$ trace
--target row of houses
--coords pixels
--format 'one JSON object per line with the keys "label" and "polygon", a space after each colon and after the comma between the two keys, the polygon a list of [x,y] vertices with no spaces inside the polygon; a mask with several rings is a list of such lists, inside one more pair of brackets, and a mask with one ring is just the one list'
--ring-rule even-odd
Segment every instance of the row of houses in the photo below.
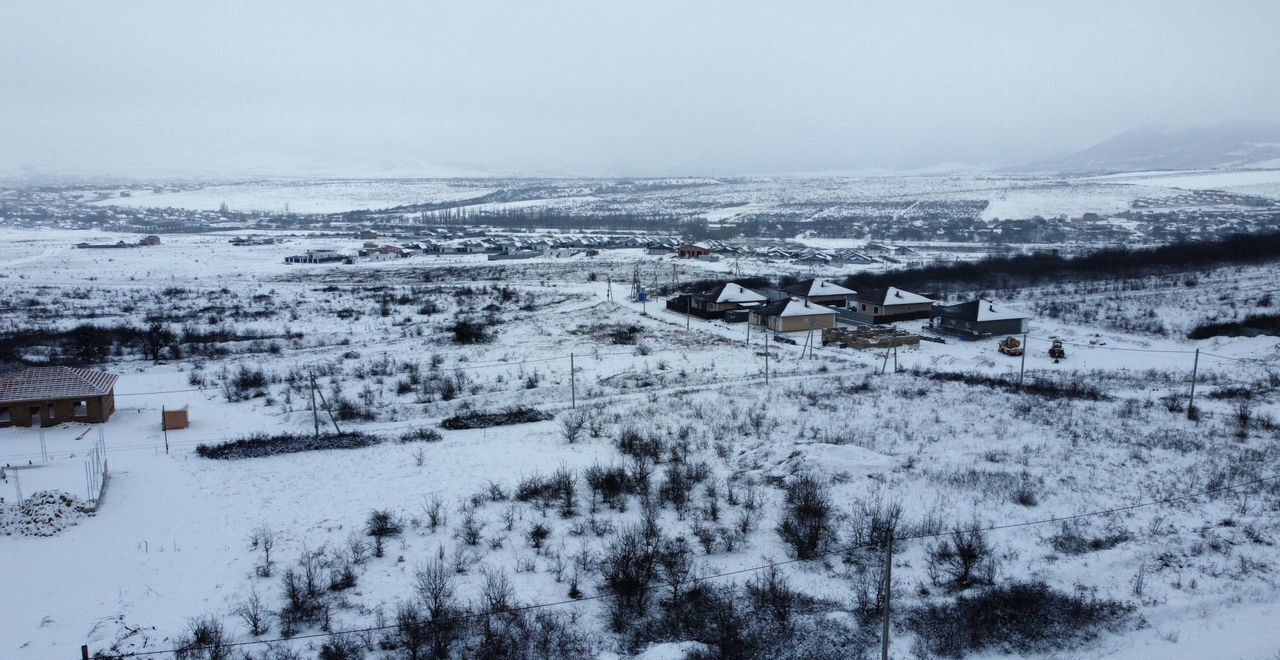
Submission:
{"label": "row of houses", "polygon": [[750,323],[778,332],[791,332],[834,327],[840,322],[863,325],[880,325],[913,320],[935,320],[940,330],[961,336],[976,337],[1026,332],[1030,316],[988,300],[979,299],[952,305],[941,305],[929,297],[894,287],[856,291],[822,278],[814,278],[776,289],[766,287],[752,288],[730,281],[702,292],[676,295],[666,303],[669,309],[701,318]]}
{"label": "row of houses", "polygon": [[492,260],[532,258],[538,256],[568,257],[583,254],[590,256],[598,254],[600,249],[622,247],[641,247],[645,244],[638,239],[620,239],[608,237],[568,237],[560,239],[543,237],[529,238],[507,236],[494,238],[472,238],[450,241],[422,240],[394,245],[381,245],[368,241],[353,256],[333,249],[315,249],[284,258],[286,263],[301,264],[354,262],[358,260],[385,261],[419,255],[453,255],[488,254]]}
{"label": "row of houses", "polygon": [[161,238],[157,235],[148,235],[136,242],[132,243],[120,240],[115,243],[95,243],[83,242],[76,244],[75,248],[82,249],[114,249],[157,246],[161,244]]}
{"label": "row of houses", "polygon": [[681,258],[711,260],[724,256],[752,257],[767,260],[789,260],[801,265],[824,266],[836,266],[870,264],[882,261],[897,261],[896,257],[908,258],[919,254],[913,248],[902,246],[895,247],[877,243],[871,243],[861,248],[843,248],[830,250],[785,244],[753,246],[733,244],[714,240],[691,243],[682,243],[673,239],[668,239],[646,244],[646,253],[656,255],[673,254]]}

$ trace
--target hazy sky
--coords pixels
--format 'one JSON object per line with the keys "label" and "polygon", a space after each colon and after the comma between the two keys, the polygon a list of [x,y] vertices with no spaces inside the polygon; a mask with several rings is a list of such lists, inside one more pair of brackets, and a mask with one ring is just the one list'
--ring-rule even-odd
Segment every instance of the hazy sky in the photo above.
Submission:
{"label": "hazy sky", "polygon": [[1061,155],[1138,125],[1273,120],[1280,115],[1280,1],[1249,2],[796,2],[525,1],[521,2],[24,2],[0,0],[0,173],[29,170],[116,174],[313,173],[341,174],[470,172],[654,175],[765,173],[918,167],[949,161],[1003,165]]}

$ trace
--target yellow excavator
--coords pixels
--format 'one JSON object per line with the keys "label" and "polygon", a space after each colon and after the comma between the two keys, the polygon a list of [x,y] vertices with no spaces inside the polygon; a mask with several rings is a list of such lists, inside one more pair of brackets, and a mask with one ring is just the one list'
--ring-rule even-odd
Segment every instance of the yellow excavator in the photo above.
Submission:
{"label": "yellow excavator", "polygon": [[1001,340],[998,346],[998,351],[1003,354],[1011,356],[1022,356],[1024,349],[1020,342],[1017,338],[1010,336]]}

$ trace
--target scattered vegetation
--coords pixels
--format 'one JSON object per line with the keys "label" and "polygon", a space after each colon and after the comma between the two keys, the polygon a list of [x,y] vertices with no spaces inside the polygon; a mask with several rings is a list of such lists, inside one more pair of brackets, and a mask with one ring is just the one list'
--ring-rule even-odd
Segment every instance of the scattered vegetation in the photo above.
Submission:
{"label": "scattered vegetation", "polygon": [[372,446],[381,442],[380,438],[366,433],[351,431],[340,433],[323,433],[319,435],[285,433],[270,435],[264,433],[254,434],[247,437],[215,444],[201,444],[196,447],[196,454],[204,458],[227,460],[253,458],[308,451],[316,451],[336,449],[354,449]]}
{"label": "scattered vegetation", "polygon": [[553,418],[552,414],[529,407],[517,406],[494,412],[473,411],[458,413],[441,421],[441,427],[450,430],[456,430],[475,429],[545,421]]}
{"label": "scattered vegetation", "polygon": [[986,588],[973,595],[960,596],[952,603],[929,605],[910,611],[905,624],[917,637],[917,643],[929,654],[957,658],[976,652],[993,651],[1016,655],[1051,652],[1075,647],[1096,637],[1099,631],[1117,629],[1128,617],[1133,608],[1120,602],[1057,591],[1043,583],[1031,582]]}

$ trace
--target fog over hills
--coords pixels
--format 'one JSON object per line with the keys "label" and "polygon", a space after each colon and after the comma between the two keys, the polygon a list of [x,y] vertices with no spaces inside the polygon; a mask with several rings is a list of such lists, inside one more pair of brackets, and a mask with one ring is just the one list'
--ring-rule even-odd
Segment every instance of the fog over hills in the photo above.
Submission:
{"label": "fog over hills", "polygon": [[1065,173],[1093,173],[1156,170],[1173,170],[1280,166],[1280,124],[1262,123],[1226,123],[1217,125],[1178,129],[1147,127],[1127,131],[1093,146],[1063,157],[1034,163],[1018,169],[1025,171]]}

